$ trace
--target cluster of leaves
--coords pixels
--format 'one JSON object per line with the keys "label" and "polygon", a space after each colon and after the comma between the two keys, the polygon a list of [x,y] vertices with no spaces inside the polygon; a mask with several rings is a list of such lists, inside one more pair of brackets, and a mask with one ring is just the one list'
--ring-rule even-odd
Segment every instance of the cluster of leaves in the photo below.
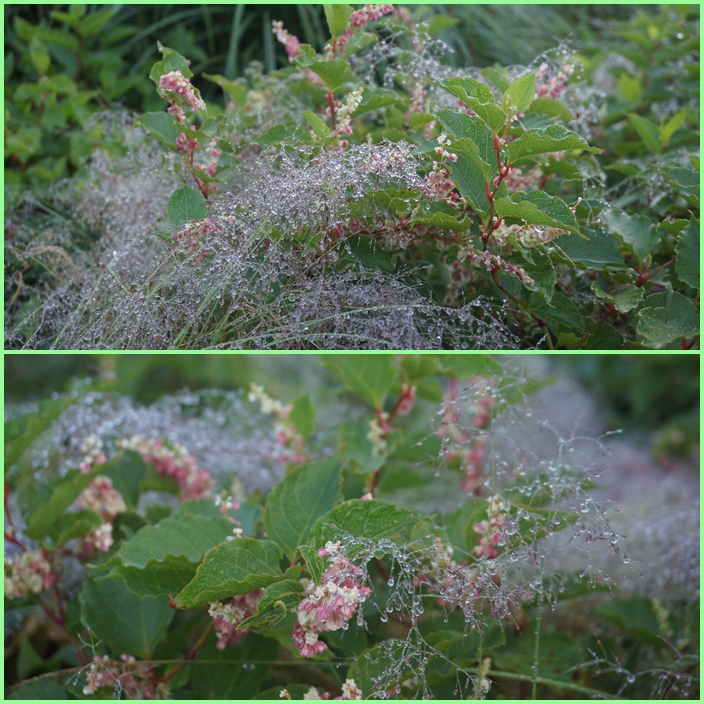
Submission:
{"label": "cluster of leaves", "polygon": [[[74,586],[5,602],[6,614],[25,621],[18,657],[6,671],[6,685],[15,682],[10,698],[85,698],[86,658],[99,655],[104,663],[119,663],[124,652],[137,659],[125,665],[133,672],[145,671],[179,698],[275,699],[283,687],[296,699],[314,687],[338,691],[345,679],[354,679],[366,698],[384,693],[399,700],[425,695],[446,699],[483,696],[491,680],[490,697],[520,697],[531,684],[540,697],[598,695],[607,697],[632,684],[630,674],[642,666],[635,655],[639,648],[661,649],[663,633],[685,650],[667,672],[666,690],[683,695],[677,678],[691,677],[696,662],[695,610],[679,620],[645,597],[625,597],[604,601],[598,616],[614,627],[595,639],[592,620],[585,632],[576,634],[539,622],[543,591],[528,593],[511,605],[511,623],[504,624],[477,600],[468,628],[463,604],[442,603],[409,578],[420,567],[450,571],[448,552],[438,553],[437,544],[454,549],[456,560],[502,584],[490,561],[475,557],[479,536],[474,526],[490,517],[490,497],[470,496],[457,508],[436,516],[389,500],[395,490],[413,486],[421,495],[432,482],[441,439],[428,433],[426,408],[437,408],[449,379],[463,385],[493,378],[496,397],[488,424],[538,386],[522,378],[517,386],[494,359],[483,356],[413,355],[333,356],[320,359],[349,395],[366,409],[366,418],[339,426],[331,454],[290,467],[282,480],[266,497],[252,495],[224,513],[212,499],[188,500],[175,509],[141,498],[155,489],[177,492],[135,453],[121,451],[87,475],[74,470],[44,485],[36,482],[25,455],[76,396],[47,400],[35,411],[10,420],[5,429],[6,485],[16,500],[26,527],[14,535],[21,542],[31,538],[57,567],[70,551],[71,541],[95,527],[89,511],[67,511],[95,473],[109,476],[128,507],[114,522],[115,545],[92,562]],[[366,626],[321,634],[329,649],[311,660],[301,659],[290,638],[303,592],[302,576],[319,582],[327,564],[317,551],[335,540],[342,540],[348,557],[362,566],[372,592],[360,613]],[[547,482],[540,493],[519,478],[503,490],[506,514],[522,516],[501,551],[534,550],[546,533],[564,529],[578,518],[555,507]],[[240,625],[250,631],[235,645],[219,650],[206,612],[208,603],[263,589],[257,612]],[[305,395],[293,402],[289,419],[308,448],[316,428],[316,406]],[[51,617],[61,649],[41,659],[32,614],[41,608]],[[593,590],[578,574],[559,576],[559,600],[584,597]],[[368,421],[383,418],[389,423],[382,452],[375,452]],[[591,650],[612,658],[624,652],[631,658],[619,668],[595,656],[594,668],[586,664]],[[415,389],[416,407],[404,416],[399,410],[411,387]],[[125,695],[110,679],[94,696]],[[232,539],[233,518],[243,533]],[[666,653],[657,651],[664,668]],[[450,462],[451,474],[462,468]],[[374,498],[359,500],[366,491]]]}

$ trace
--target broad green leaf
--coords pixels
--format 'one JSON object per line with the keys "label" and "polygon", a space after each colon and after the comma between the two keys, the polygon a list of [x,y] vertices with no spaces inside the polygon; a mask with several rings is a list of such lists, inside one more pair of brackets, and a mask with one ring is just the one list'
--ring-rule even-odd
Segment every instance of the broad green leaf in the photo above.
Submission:
{"label": "broad green leaf", "polygon": [[497,105],[492,92],[488,87],[472,78],[468,77],[453,77],[435,83],[464,102],[487,126],[495,134],[503,130],[507,117],[504,111]]}
{"label": "broad green leaf", "polygon": [[626,72],[622,72],[618,82],[618,90],[626,101],[630,103],[637,103],[641,99],[643,91],[641,82],[639,76],[631,76]]}
{"label": "broad green leaf", "polygon": [[73,503],[92,480],[96,476],[100,473],[101,465],[96,465],[90,473],[83,474],[76,470],[70,471],[57,485],[53,491],[47,503],[36,508],[30,517],[25,534],[34,540],[39,540],[48,535],[53,526],[59,522],[64,511]]}
{"label": "broad green leaf", "polygon": [[577,149],[594,153],[600,153],[599,149],[591,147],[582,137],[561,125],[552,125],[526,132],[506,146],[506,160],[512,167],[543,154],[568,150]]}
{"label": "broad green leaf", "polygon": [[402,99],[396,94],[390,91],[383,90],[365,91],[362,101],[351,116],[357,117],[368,112],[382,108],[391,105],[395,105],[401,103]]}
{"label": "broad green leaf", "polygon": [[238,629],[249,628],[267,628],[271,629],[278,625],[300,602],[303,596],[304,586],[297,580],[285,579],[266,588],[264,595],[258,605],[257,613],[239,624]]}
{"label": "broad green leaf", "polygon": [[582,316],[579,310],[573,301],[563,294],[555,292],[549,304],[542,296],[534,293],[530,298],[528,307],[531,313],[549,325],[558,326],[560,330],[575,332],[582,334],[585,332]]}
{"label": "broad green leaf", "polygon": [[104,522],[103,518],[95,512],[90,510],[84,510],[65,514],[50,528],[50,536],[55,547],[61,546],[69,540],[78,537],[103,524]]}
{"label": "broad green leaf", "polygon": [[10,694],[6,694],[7,700],[29,700],[45,702],[51,700],[69,700],[69,694],[67,688],[56,681],[61,675],[57,675],[54,677],[33,679],[26,683],[21,685]]}
{"label": "broad green leaf", "polygon": [[180,131],[176,125],[176,121],[173,115],[167,112],[148,112],[140,116],[139,122],[147,132],[172,151],[176,151],[176,147],[175,143]]}
{"label": "broad green leaf", "polygon": [[168,626],[175,612],[166,600],[150,597],[139,598],[130,592],[123,580],[111,577],[89,578],[83,585],[79,599],[81,606],[81,622],[90,629],[93,640],[102,640],[117,657],[126,652],[138,658],[150,658],[156,645],[165,637]]}
{"label": "broad green leaf", "polygon": [[157,40],[157,46],[163,57],[162,60],[154,64],[150,72],[149,77],[158,87],[161,76],[179,70],[184,77],[189,78],[193,75],[189,68],[190,62],[174,50],[164,46]]}
{"label": "broad green leaf", "polygon": [[[485,179],[491,179],[498,174],[498,166],[494,144],[493,134],[479,118],[453,111],[445,110],[439,110],[436,114],[446,129],[455,140],[448,149],[454,152],[458,150],[463,153],[467,151],[467,157],[473,160],[479,159],[477,164],[480,168]],[[481,187],[484,189],[484,182]]]}
{"label": "broad green leaf", "polygon": [[583,229],[582,232],[588,240],[571,233],[560,237],[555,244],[558,253],[563,253],[569,262],[581,269],[594,269],[598,271],[612,271],[625,270],[629,268],[625,263],[616,239],[600,227],[595,230]]}
{"label": "broad green leaf", "polygon": [[283,141],[293,136],[295,130],[295,126],[279,124],[266,130],[258,136],[253,139],[254,142],[265,146]]}
{"label": "broad green leaf", "polygon": [[22,127],[14,133],[8,132],[5,138],[5,154],[13,154],[24,164],[40,149],[42,137],[41,130],[37,127],[31,126],[29,127]]}
{"label": "broad green leaf", "polygon": [[341,54],[345,59],[349,58],[351,55],[372,44],[378,42],[378,38],[376,34],[367,32],[355,32],[348,42],[345,44]]}
{"label": "broad green leaf", "polygon": [[561,101],[551,98],[536,98],[531,105],[528,112],[531,113],[546,115],[550,117],[556,117],[564,121],[572,121],[574,117],[566,106]]}
{"label": "broad green leaf", "polygon": [[[379,500],[369,500],[353,499],[338,506],[317,520],[310,532],[308,544],[315,548],[322,548],[329,541],[340,540],[344,545],[348,536],[356,538],[366,538],[373,541],[388,540],[401,544],[407,542],[414,527],[425,517],[420,514]],[[362,550],[361,545],[346,545],[348,556],[353,556]]]}
{"label": "broad green leaf", "polygon": [[651,598],[644,596],[635,595],[623,598],[614,597],[605,601],[597,607],[597,612],[603,617],[628,633],[635,636],[648,643],[657,647],[662,645],[662,637],[660,622],[655,612]]}
{"label": "broad green leaf", "polygon": [[610,232],[633,254],[642,262],[660,241],[660,237],[656,229],[647,216],[639,214],[630,216],[623,212],[613,209],[603,210],[600,216],[602,221]]}
{"label": "broad green leaf", "polygon": [[354,76],[346,60],[344,59],[336,59],[327,61],[317,61],[311,64],[309,68],[321,78],[330,92],[334,92],[346,82],[354,80]]}
{"label": "broad green leaf", "polygon": [[678,242],[675,248],[676,258],[675,268],[678,278],[684,283],[693,288],[700,289],[700,230],[699,221],[692,218],[684,229],[681,231]]}
{"label": "broad green leaf", "polygon": [[172,595],[177,594],[195,577],[197,566],[185,557],[168,554],[161,561],[151,560],[145,568],[117,565],[110,574],[114,576],[118,576],[125,580],[126,585],[130,592],[140,597],[148,596],[152,597]]}
{"label": "broad green leaf", "polygon": [[347,27],[353,10],[352,5],[342,4],[323,4],[323,8],[332,39],[335,40],[339,39],[342,34]]}
{"label": "broad green leaf", "polygon": [[457,18],[442,14],[436,14],[427,20],[427,32],[429,36],[434,36],[439,32],[445,29],[453,27],[459,24],[460,20]]}
{"label": "broad green leaf", "polygon": [[[556,272],[550,256],[541,250],[536,248],[523,253],[517,252],[510,257],[506,258],[509,263],[517,265],[527,273],[533,280],[534,284],[524,284],[529,290],[536,291],[545,297],[548,302],[551,301],[556,281]],[[508,273],[502,272],[502,276],[504,275],[508,276]],[[526,255],[530,254],[530,259]]]}
{"label": "broad green leaf", "polygon": [[280,547],[272,541],[241,537],[217,546],[206,553],[193,580],[188,584],[176,598],[177,606],[193,607],[202,605],[267,586],[281,579],[283,575],[279,567],[279,561],[283,556]]}
{"label": "broad green leaf", "polygon": [[45,74],[51,64],[51,59],[47,45],[36,36],[34,36],[31,41],[29,47],[29,53],[32,64],[39,74]]}
{"label": "broad green leaf", "polygon": [[301,44],[299,48],[299,55],[294,59],[293,63],[298,66],[304,68],[309,66],[316,61],[317,57],[315,50],[309,44]]}
{"label": "broad green leaf", "polygon": [[324,559],[318,555],[318,548],[312,547],[308,545],[299,545],[299,550],[305,562],[307,570],[312,581],[319,583],[322,576],[326,568],[326,563]]}
{"label": "broad green leaf", "polygon": [[323,120],[312,112],[304,111],[301,113],[311,127],[318,138],[322,142],[331,134],[331,130]]}
{"label": "broad green leaf", "polygon": [[376,409],[382,408],[384,398],[396,382],[397,376],[395,358],[390,355],[339,355],[326,355],[319,357],[322,364],[343,383],[345,389],[359,396]]}
{"label": "broad green leaf", "polygon": [[98,11],[94,11],[85,16],[80,22],[78,26],[78,32],[81,37],[86,37],[98,34],[104,25],[114,16],[115,12],[112,10],[100,10]]}
{"label": "broad green leaf", "polygon": [[293,401],[292,408],[288,419],[295,427],[298,433],[306,440],[310,437],[315,428],[316,407],[307,395],[299,397]]}
{"label": "broad green leaf", "polygon": [[268,496],[263,516],[263,521],[268,537],[277,542],[287,556],[293,560],[299,545],[306,543],[312,526],[318,518],[328,512],[342,497],[341,492],[340,459],[333,455],[313,463],[298,467],[273,489]]}
{"label": "broad green leaf", "polygon": [[467,380],[477,376],[491,376],[501,371],[501,365],[486,354],[437,354],[436,358],[442,374],[463,380]]}
{"label": "broad green leaf", "polygon": [[190,222],[204,219],[207,214],[207,208],[204,197],[201,192],[194,189],[188,186],[184,186],[173,193],[167,205],[167,213],[170,221],[173,225],[178,227]]}
{"label": "broad green leaf", "polygon": [[660,349],[684,339],[690,341],[692,337],[699,333],[699,315],[693,301],[680,294],[669,289],[665,292],[650,295],[644,299],[642,308],[637,314],[638,322],[636,328],[637,334],[642,337],[645,346],[654,349]]}
{"label": "broad green leaf", "polygon": [[223,76],[218,74],[211,74],[203,73],[202,76],[206,79],[215,83],[220,87],[232,98],[233,98],[239,107],[244,107],[247,97],[247,86],[244,84],[237,81],[229,80]]}
{"label": "broad green leaf", "polygon": [[249,634],[242,642],[221,650],[216,647],[216,639],[213,635],[198,652],[195,659],[196,663],[203,662],[193,666],[192,687],[198,693],[199,698],[220,700],[241,701],[253,699],[259,691],[269,672],[269,666],[259,663],[278,659],[279,645],[274,639],[262,637],[258,634]]}
{"label": "broad green leaf", "polygon": [[598,282],[594,280],[590,287],[597,297],[614,305],[615,309],[620,313],[626,313],[632,310],[638,306],[643,297],[645,292],[642,287],[638,287],[632,284],[620,291],[615,293],[608,293],[603,290]]}
{"label": "broad green leaf", "polygon": [[659,131],[657,126],[653,123],[640,115],[633,113],[627,113],[627,117],[631,125],[641,138],[651,152],[658,154],[662,153],[662,145],[659,138]]}
{"label": "broad green leaf", "polygon": [[406,383],[412,383],[416,380],[424,377],[438,375],[442,373],[440,365],[436,355],[416,354],[404,355],[400,361],[400,365],[403,372]]}
{"label": "broad green leaf", "polygon": [[502,107],[504,112],[513,114],[527,111],[535,98],[536,74],[529,74],[514,81],[505,91],[502,100]]}
{"label": "broad green leaf", "polygon": [[689,198],[695,199],[698,205],[700,198],[700,172],[690,169],[674,166],[665,166],[656,170],[664,176],[673,188],[682,196],[686,199]]}
{"label": "broad green leaf", "polygon": [[520,219],[531,225],[554,227],[565,230],[581,236],[574,213],[561,199],[541,191],[514,192],[509,198],[500,198],[494,202],[494,213],[503,218],[507,217]]}
{"label": "broad green leaf", "polygon": [[[336,437],[338,455],[348,468],[352,468],[356,474],[365,475],[372,474],[381,468],[386,461],[388,451],[380,455],[376,455],[368,436],[370,428],[368,420],[359,422],[348,422],[338,429]],[[388,446],[389,438],[386,439]]]}
{"label": "broad green leaf", "polygon": [[232,534],[231,524],[223,517],[211,518],[193,515],[179,517],[168,517],[155,526],[145,526],[130,540],[124,543],[117,553],[125,565],[144,569],[151,560],[162,561],[167,555],[182,556],[194,563],[199,562],[205,552],[223,542],[227,536]]}
{"label": "broad green leaf", "polygon": [[683,125],[689,116],[689,112],[687,108],[684,108],[673,115],[663,126],[659,128],[659,139],[662,144],[667,145],[677,129]]}
{"label": "broad green leaf", "polygon": [[456,560],[462,560],[464,555],[473,548],[477,541],[477,535],[472,536],[469,546],[466,539],[466,529],[486,517],[488,508],[487,501],[478,497],[470,496],[463,504],[444,516],[443,523],[444,528],[452,547],[460,551]]}
{"label": "broad green leaf", "polygon": [[139,499],[141,482],[146,478],[147,468],[139,453],[127,450],[114,461],[109,463],[101,470],[101,474],[109,477],[112,481],[114,489],[120,492],[128,508],[136,509]]}
{"label": "broad green leaf", "polygon": [[409,222],[456,232],[463,232],[470,227],[470,222],[466,220],[460,221],[455,216],[440,212],[436,212],[429,216],[414,218]]}
{"label": "broad green leaf", "polygon": [[25,413],[5,421],[4,426],[4,469],[5,473],[20,459],[23,454],[42,433],[51,426],[54,421],[69,407],[78,400],[72,396],[67,398],[49,399],[41,402],[36,410]]}

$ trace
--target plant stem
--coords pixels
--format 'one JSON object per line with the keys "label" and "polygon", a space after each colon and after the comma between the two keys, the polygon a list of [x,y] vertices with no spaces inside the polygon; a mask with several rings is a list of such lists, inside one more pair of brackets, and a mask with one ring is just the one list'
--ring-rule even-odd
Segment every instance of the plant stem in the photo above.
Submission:
{"label": "plant stem", "polygon": [[332,92],[328,92],[327,97],[329,106],[332,123],[332,127],[333,133],[336,129],[336,123],[334,105],[333,96]]}
{"label": "plant stem", "polygon": [[644,283],[656,275],[662,270],[670,265],[676,261],[676,257],[672,257],[672,258],[651,272],[644,275],[640,274],[639,275],[636,285],[638,287],[642,286]]}
{"label": "plant stem", "polygon": [[193,647],[188,653],[184,661],[178,665],[161,679],[160,682],[165,683],[183,669],[188,664],[193,660],[198,651],[206,641],[213,629],[213,623],[211,620],[210,622]]}

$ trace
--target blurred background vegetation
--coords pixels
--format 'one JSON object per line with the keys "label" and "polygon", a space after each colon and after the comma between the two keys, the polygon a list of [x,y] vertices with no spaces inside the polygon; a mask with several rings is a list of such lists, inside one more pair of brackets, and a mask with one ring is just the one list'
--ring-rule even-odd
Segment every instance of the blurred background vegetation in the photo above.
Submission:
{"label": "blurred background vegetation", "polygon": [[[144,402],[154,402],[164,395],[188,389],[216,388],[227,390],[245,389],[251,380],[265,385],[271,393],[288,399],[310,390],[309,385],[324,387],[327,373],[312,355],[259,354],[255,355],[215,354],[77,354],[5,355],[5,403],[20,403],[44,398],[54,392],[65,392],[82,380],[104,380],[110,390],[134,397]],[[695,355],[653,354],[613,355],[582,354],[578,355],[551,355],[548,359],[551,373],[573,377],[592,395],[600,407],[599,414],[606,430],[624,429],[631,440],[652,448],[655,455],[666,453],[690,457],[699,450],[699,357]]]}
{"label": "blurred background vegetation", "polygon": [[[78,168],[82,160],[101,142],[100,128],[84,129],[92,114],[116,105],[139,112],[161,110],[166,106],[147,77],[151,66],[158,59],[157,40],[191,59],[196,84],[208,102],[222,102],[222,91],[213,83],[202,79],[201,73],[220,74],[230,80],[242,76],[251,61],[260,61],[267,73],[289,65],[283,47],[276,42],[270,28],[272,19],[281,20],[291,32],[321,51],[328,36],[321,5],[58,5],[4,5],[5,64],[5,186],[18,191],[27,184],[39,191]],[[402,5],[418,20],[428,21],[433,32],[449,46],[444,60],[451,65],[527,64],[543,52],[568,39],[580,52],[592,53],[596,45],[619,35],[614,22],[637,19],[656,24],[657,6],[612,5]],[[696,13],[698,5],[683,11]]]}

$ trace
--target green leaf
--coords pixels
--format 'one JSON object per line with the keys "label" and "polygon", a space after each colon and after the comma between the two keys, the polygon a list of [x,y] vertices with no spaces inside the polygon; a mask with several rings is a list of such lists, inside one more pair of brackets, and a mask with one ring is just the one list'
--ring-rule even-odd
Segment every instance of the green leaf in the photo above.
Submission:
{"label": "green leaf", "polygon": [[298,433],[305,441],[310,437],[314,430],[315,426],[316,408],[309,396],[305,395],[294,400],[292,404],[292,408],[288,419],[295,427]]}
{"label": "green leaf", "polygon": [[551,98],[536,98],[531,105],[528,111],[529,113],[546,115],[550,117],[556,117],[564,121],[572,121],[574,117],[566,106],[561,101]]}
{"label": "green leaf", "polygon": [[178,227],[190,222],[204,219],[207,214],[207,207],[202,193],[188,186],[184,186],[173,193],[167,205],[167,213],[170,221],[173,225]]}
{"label": "green leaf", "polygon": [[657,169],[658,173],[664,176],[670,184],[682,197],[695,199],[698,205],[700,198],[700,172],[690,169],[674,166],[668,166]]}
{"label": "green leaf", "polygon": [[179,70],[184,77],[189,78],[193,75],[189,68],[190,62],[174,50],[164,46],[157,40],[157,46],[163,57],[162,60],[154,64],[149,74],[149,78],[155,83],[158,88],[161,76]]}
{"label": "green leaf", "polygon": [[502,100],[502,107],[504,112],[513,114],[526,111],[531,105],[535,97],[536,78],[536,74],[529,74],[514,81],[505,91]]}
{"label": "green leaf", "polygon": [[241,537],[217,546],[206,553],[194,579],[188,584],[176,598],[177,606],[193,607],[202,605],[267,586],[280,580],[283,576],[279,567],[279,560],[284,556],[279,546],[272,541]]}
{"label": "green leaf", "polygon": [[77,398],[67,397],[69,398],[48,399],[40,403],[36,411],[24,413],[8,420],[4,424],[4,469],[5,473],[20,459],[23,454],[42,433],[51,426],[56,419],[70,406],[76,402]]}
{"label": "green leaf", "polygon": [[560,330],[576,332],[582,335],[585,331],[581,313],[573,301],[563,294],[555,292],[549,304],[542,296],[533,293],[529,301],[529,309],[532,314],[550,324],[558,326]]}
{"label": "green leaf", "polygon": [[389,105],[399,105],[403,100],[396,94],[390,91],[380,89],[372,91],[365,91],[363,99],[360,104],[352,114],[354,118],[371,111],[380,109]]}
{"label": "green leaf", "polygon": [[332,39],[335,40],[339,39],[342,34],[347,27],[353,10],[352,5],[340,4],[323,4],[323,8]]}
{"label": "green leaf", "polygon": [[115,460],[109,463],[101,470],[101,474],[109,477],[112,481],[114,488],[122,494],[128,508],[136,509],[139,499],[141,482],[145,479],[147,472],[147,467],[139,454],[128,450]]}
{"label": "green leaf", "polygon": [[74,538],[78,537],[103,524],[104,522],[103,518],[95,512],[90,510],[84,510],[65,514],[51,527],[50,534],[53,544],[57,547]]}
{"label": "green leaf", "polygon": [[[452,547],[457,549],[463,555],[471,550],[477,542],[478,535],[469,536],[472,542],[467,543],[467,529],[486,517],[488,506],[487,501],[478,497],[470,496],[463,504],[444,516],[443,525]],[[458,556],[458,560],[464,559]]]}
{"label": "green leaf", "polygon": [[295,127],[290,125],[288,126],[282,124],[278,124],[266,130],[261,134],[252,140],[256,143],[267,146],[275,143],[282,142],[292,136],[295,131]]}
{"label": "green leaf", "polygon": [[613,294],[605,292],[597,281],[593,281],[590,287],[597,297],[614,305],[615,309],[620,313],[626,313],[632,310],[638,306],[643,297],[645,292],[642,287],[638,287],[632,284],[627,286],[625,289]]}
{"label": "green leaf", "polygon": [[124,580],[111,577],[89,578],[83,585],[79,599],[81,606],[81,622],[90,629],[93,640],[102,640],[116,656],[127,652],[140,659],[149,659],[158,643],[165,637],[168,626],[175,612],[167,601],[153,597],[138,598],[128,590]]}
{"label": "green leaf", "polygon": [[299,550],[305,562],[311,580],[319,584],[326,567],[324,559],[318,555],[318,549],[307,545],[299,545]]}
{"label": "green leaf", "polygon": [[626,101],[630,103],[636,103],[640,101],[643,91],[641,82],[638,76],[631,77],[627,72],[622,72],[618,82],[618,90]]}
{"label": "green leaf", "polygon": [[194,515],[180,517],[168,517],[155,526],[145,526],[133,538],[122,545],[117,554],[125,566],[132,566],[142,569],[152,560],[160,562],[168,555],[181,556],[194,563],[199,562],[205,552],[222,543],[232,530],[228,521],[224,517],[210,518]]}
{"label": "green leaf", "polygon": [[211,637],[199,651],[196,657],[196,663],[203,662],[193,666],[192,686],[200,698],[220,700],[243,701],[253,699],[259,691],[269,672],[269,666],[257,663],[276,659],[279,653],[279,645],[275,640],[255,634],[249,634],[246,639],[234,646],[230,646],[222,650],[216,648],[216,637]]}
{"label": "green leaf", "polygon": [[76,470],[72,470],[59,482],[46,503],[35,509],[29,519],[27,528],[25,532],[27,536],[34,540],[39,540],[47,536],[54,525],[58,523],[63,513],[89,484],[100,472],[101,466],[97,465],[88,474],[83,474]]}
{"label": "green leaf", "polygon": [[[353,499],[338,506],[317,520],[310,532],[308,544],[315,548],[323,548],[328,541],[341,540],[344,544],[348,536],[378,541],[385,539],[402,545],[409,540],[413,528],[425,517],[420,514],[379,500],[369,500]],[[363,546],[358,545],[347,545],[347,555],[351,557],[362,551]]]}
{"label": "green leaf", "polygon": [[659,138],[659,129],[655,124],[643,117],[634,113],[627,113],[627,117],[631,125],[651,152],[659,155],[662,151],[662,145]]}
{"label": "green leaf", "polygon": [[457,18],[442,14],[435,14],[427,22],[427,32],[429,36],[434,36],[439,32],[445,29],[453,27],[459,24],[460,20]]}
{"label": "green leaf", "polygon": [[211,74],[203,73],[202,76],[206,79],[215,83],[221,88],[236,102],[239,107],[244,107],[247,97],[247,86],[244,84],[237,81],[229,80],[223,76],[218,74]]}
{"label": "green leaf", "polygon": [[580,234],[575,216],[566,203],[559,198],[541,191],[515,192],[508,198],[497,199],[494,203],[494,210],[497,216],[504,218],[508,217],[521,219],[529,224],[553,227],[566,230],[580,236]]}
{"label": "green leaf", "polygon": [[176,556],[168,554],[161,561],[151,560],[145,568],[117,565],[109,575],[123,578],[129,591],[139,597],[164,597],[178,594],[195,576],[197,567],[184,556]]}
{"label": "green leaf", "polygon": [[308,67],[321,78],[330,92],[334,92],[336,90],[346,82],[356,80],[346,60],[344,59],[335,59],[327,61],[316,61]]}
{"label": "green leaf", "polygon": [[681,232],[675,249],[676,257],[675,267],[678,278],[684,283],[693,288],[700,289],[700,230],[699,221],[693,217]]}
{"label": "green leaf", "polygon": [[677,129],[683,125],[688,118],[689,114],[688,108],[684,108],[673,115],[663,126],[659,128],[659,139],[662,144],[667,145]]}
{"label": "green leaf", "polygon": [[24,164],[40,149],[42,136],[41,131],[38,127],[31,126],[29,127],[22,127],[13,134],[8,132],[5,139],[5,154],[13,154]]}
{"label": "green leaf", "polygon": [[620,210],[611,209],[602,211],[600,218],[609,231],[633,254],[642,262],[660,241],[660,236],[648,217],[641,214],[630,216]]}
{"label": "green leaf", "polygon": [[331,133],[331,129],[327,125],[322,119],[313,113],[308,111],[303,111],[301,114],[309,124],[320,141],[324,141]]}
{"label": "green leaf", "polygon": [[515,140],[509,143],[506,148],[506,159],[508,164],[515,166],[543,154],[568,150],[577,149],[594,153],[600,153],[599,149],[591,147],[582,137],[561,125],[550,125],[543,128],[534,129],[524,133]]}
{"label": "green leaf", "polygon": [[684,339],[688,340],[699,333],[699,315],[693,301],[678,293],[669,289],[665,292],[653,294],[644,299],[642,308],[637,314],[638,321],[636,329],[637,334],[642,337],[645,346],[654,349],[660,349]]}
{"label": "green leaf", "polygon": [[492,92],[488,87],[472,78],[468,77],[453,77],[435,83],[465,103],[487,126],[494,134],[499,133],[505,126],[507,117],[503,110],[497,105]]}
{"label": "green leaf", "polygon": [[[450,151],[457,152],[458,157],[462,154],[473,160],[481,170],[485,180],[491,179],[498,174],[498,164],[494,147],[493,134],[479,118],[453,111],[445,110],[439,110],[436,114],[447,130],[455,140],[449,147]],[[453,166],[459,164],[459,159]],[[481,187],[484,189],[484,182]]]}
{"label": "green leaf", "polygon": [[304,586],[297,580],[285,579],[266,588],[264,595],[258,605],[257,613],[239,624],[238,629],[251,628],[264,628],[273,629],[299,604],[303,596]]}
{"label": "green leaf", "polygon": [[49,54],[48,48],[45,43],[40,40],[37,36],[34,36],[31,41],[29,47],[29,54],[32,63],[39,74],[45,74],[49,67],[51,62],[51,58]]}
{"label": "green leaf", "polygon": [[625,263],[622,255],[619,249],[617,240],[600,227],[593,231],[583,228],[582,233],[589,239],[569,233],[560,237],[556,244],[557,251],[564,254],[569,262],[581,269],[594,269],[600,271],[612,270],[611,271],[625,270],[629,268]]}
{"label": "green leaf", "polygon": [[[556,281],[556,272],[550,256],[538,248],[534,248],[525,253],[517,252],[510,257],[506,258],[509,263],[517,265],[527,273],[533,280],[535,284],[524,284],[529,290],[536,291],[545,297],[548,302],[551,301]],[[501,276],[509,275],[502,271]],[[526,255],[529,254],[531,259]]]}
{"label": "green leaf", "polygon": [[69,700],[69,695],[67,689],[56,681],[59,675],[54,677],[31,680],[15,689],[12,694],[6,695],[8,700],[30,700],[37,701],[60,700]]}
{"label": "green leaf", "polygon": [[308,44],[301,44],[299,50],[299,55],[294,59],[293,63],[298,66],[304,68],[309,66],[316,61],[317,57],[315,50]]}
{"label": "green leaf", "polygon": [[625,631],[656,647],[662,647],[661,629],[659,621],[650,598],[643,596],[631,596],[624,598],[612,598],[604,602],[597,607],[597,612],[603,617]]}
{"label": "green leaf", "polygon": [[500,372],[502,368],[500,364],[487,355],[483,354],[437,354],[436,358],[442,374],[463,380],[467,380],[477,376],[491,376]]}
{"label": "green leaf", "polygon": [[138,122],[150,135],[154,137],[165,146],[173,151],[177,151],[175,143],[180,131],[176,125],[176,121],[173,115],[167,112],[150,112],[142,114]]}
{"label": "green leaf", "polygon": [[340,460],[334,455],[313,463],[298,467],[273,489],[268,496],[263,516],[263,521],[268,537],[277,542],[292,561],[296,553],[298,546],[306,543],[312,526],[318,518],[328,512],[342,498],[341,489]]}
{"label": "green leaf", "polygon": [[113,10],[102,10],[91,12],[82,19],[78,26],[78,32],[81,37],[86,37],[98,34],[102,28],[115,14]]}
{"label": "green leaf", "polygon": [[409,354],[403,356],[400,361],[400,364],[406,383],[411,384],[418,379],[429,376],[440,375],[442,371],[436,355],[416,354]]}
{"label": "green leaf", "polygon": [[396,382],[397,375],[396,371],[395,358],[390,355],[336,355],[319,356],[321,363],[344,384],[345,389],[359,396],[376,409],[382,408],[384,398]]}
{"label": "green leaf", "polygon": [[440,212],[436,212],[427,217],[421,217],[413,218],[410,222],[424,225],[429,227],[433,227],[456,232],[463,232],[469,228],[471,223],[468,220],[458,221],[456,216]]}

